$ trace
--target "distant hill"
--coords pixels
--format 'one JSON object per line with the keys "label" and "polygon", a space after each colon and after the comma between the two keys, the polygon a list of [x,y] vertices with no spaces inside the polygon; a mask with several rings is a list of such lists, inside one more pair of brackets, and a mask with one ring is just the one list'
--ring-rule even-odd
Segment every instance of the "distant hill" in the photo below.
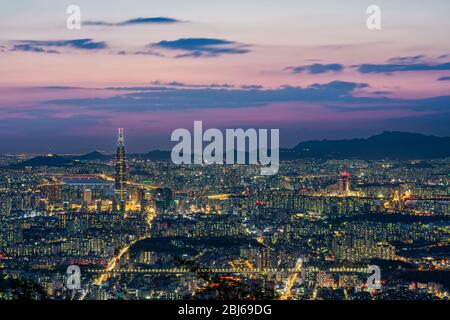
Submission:
{"label": "distant hill", "polygon": [[159,161],[170,161],[171,159],[171,151],[153,150],[155,151],[151,151],[145,154],[134,155],[130,155],[130,157],[136,156],[135,157],[144,159],[148,160]]}
{"label": "distant hill", "polygon": [[[292,160],[305,158],[334,159],[354,158],[370,160],[385,159],[398,159],[402,160],[415,159],[429,159],[450,157],[450,137],[438,137],[414,133],[398,132],[391,132],[387,131],[380,134],[364,139],[330,140],[316,140],[303,142],[290,149],[286,148],[280,148],[280,160]],[[136,156],[144,159],[160,161],[170,161],[171,157],[171,151],[154,150],[145,154],[135,155],[130,155],[130,157]],[[249,157],[246,152],[246,159]]]}
{"label": "distant hill", "polygon": [[104,161],[108,161],[114,159],[114,155],[112,155],[104,154],[98,151],[94,151],[83,155],[72,156],[69,158],[73,160],[86,161],[93,161],[97,160]]}
{"label": "distant hill", "polygon": [[8,168],[13,169],[21,169],[27,167],[41,167],[39,166],[57,167],[66,166],[74,164],[75,162],[67,158],[56,155],[49,155],[45,156],[38,156],[22,162],[8,166]]}
{"label": "distant hill", "polygon": [[347,158],[372,159],[382,159],[386,158],[393,159],[428,159],[450,157],[450,137],[437,137],[413,133],[397,132],[384,132],[381,134],[364,139],[336,140],[325,140],[309,141],[300,143],[292,149],[287,150],[283,150],[282,154],[287,158],[331,158],[340,159]]}

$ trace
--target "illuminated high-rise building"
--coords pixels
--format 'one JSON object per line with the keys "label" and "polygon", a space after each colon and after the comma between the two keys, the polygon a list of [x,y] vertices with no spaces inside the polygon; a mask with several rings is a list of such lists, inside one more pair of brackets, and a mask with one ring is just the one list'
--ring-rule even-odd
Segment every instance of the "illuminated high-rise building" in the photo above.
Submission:
{"label": "illuminated high-rise building", "polygon": [[338,190],[339,194],[341,194],[345,196],[349,196],[350,194],[350,176],[349,172],[344,171],[341,175],[341,177],[339,181],[338,182]]}
{"label": "illuminated high-rise building", "polygon": [[118,137],[116,154],[115,167],[115,185],[114,196],[113,209],[114,211],[118,210],[123,213],[125,210],[127,193],[126,188],[126,175],[127,175],[125,154],[124,141],[123,128],[118,128]]}
{"label": "illuminated high-rise building", "polygon": [[93,193],[91,189],[85,189],[83,192],[83,200],[85,204],[90,205],[92,203],[93,199]]}

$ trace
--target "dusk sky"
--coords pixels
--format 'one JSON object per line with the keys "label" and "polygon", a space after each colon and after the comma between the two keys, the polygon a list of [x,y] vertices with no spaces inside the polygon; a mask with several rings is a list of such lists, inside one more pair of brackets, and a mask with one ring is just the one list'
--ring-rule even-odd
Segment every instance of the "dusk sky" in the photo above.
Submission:
{"label": "dusk sky", "polygon": [[[203,120],[204,127],[231,128],[280,128],[281,146],[290,147],[304,140],[366,137],[387,130],[409,131],[450,137],[450,0],[373,0],[315,1],[287,0],[231,0],[225,1],[203,0],[99,1],[23,0],[0,1],[0,154],[30,152],[81,153],[96,150],[113,152],[117,127],[124,127],[127,152],[146,152],[153,149],[171,149],[170,134],[176,128],[192,128],[194,120]],[[368,30],[366,8],[373,3],[381,8],[382,30]],[[81,8],[81,30],[68,30],[66,8],[73,3]]]}

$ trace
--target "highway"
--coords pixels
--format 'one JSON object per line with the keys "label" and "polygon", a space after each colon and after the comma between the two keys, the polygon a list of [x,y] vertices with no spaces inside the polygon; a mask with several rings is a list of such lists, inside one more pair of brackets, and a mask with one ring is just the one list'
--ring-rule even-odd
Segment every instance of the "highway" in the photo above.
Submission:
{"label": "highway", "polygon": [[[285,269],[269,268],[258,269],[251,267],[241,268],[237,267],[235,268],[201,268],[194,271],[187,268],[174,268],[158,269],[154,268],[132,269],[114,268],[108,271],[105,269],[89,269],[85,272],[92,273],[97,273],[104,274],[102,273],[115,274],[125,273],[158,274],[172,274],[195,273],[199,272],[212,273],[224,273],[222,274],[231,273],[254,274],[263,273],[261,274],[274,273],[288,273],[297,274],[303,272],[303,268],[289,268]],[[343,267],[341,268],[332,268],[326,269],[323,271],[338,273],[367,273],[367,267],[363,268],[347,268]],[[316,267],[307,267],[304,269],[308,272],[317,272],[322,271]],[[291,283],[295,282],[296,278],[291,278]]]}

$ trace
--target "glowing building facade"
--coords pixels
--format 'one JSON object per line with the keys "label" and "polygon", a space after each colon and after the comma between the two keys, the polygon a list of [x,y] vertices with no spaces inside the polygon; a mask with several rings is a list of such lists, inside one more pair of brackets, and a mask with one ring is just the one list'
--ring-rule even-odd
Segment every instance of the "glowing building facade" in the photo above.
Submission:
{"label": "glowing building facade", "polygon": [[123,128],[118,128],[118,137],[116,154],[115,165],[115,181],[113,209],[115,211],[125,212],[127,194],[126,187],[126,179],[127,173],[124,142]]}

